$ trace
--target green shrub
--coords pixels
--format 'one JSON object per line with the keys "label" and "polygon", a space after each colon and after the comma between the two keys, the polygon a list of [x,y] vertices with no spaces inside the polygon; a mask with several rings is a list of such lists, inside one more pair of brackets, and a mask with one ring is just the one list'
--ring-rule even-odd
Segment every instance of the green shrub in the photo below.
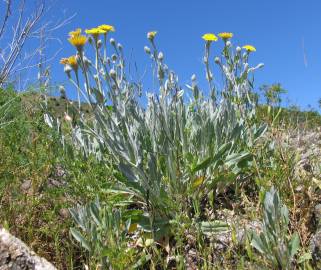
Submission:
{"label": "green shrub", "polygon": [[[209,97],[204,94],[198,86],[196,76],[192,76],[191,85],[188,86],[191,95],[189,99],[185,91],[180,87],[177,75],[165,64],[163,53],[158,50],[154,41],[156,33],[152,32],[147,35],[152,47],[144,49],[153,62],[154,71],[159,87],[159,94],[147,94],[148,101],[145,107],[139,99],[142,91],[140,82],[132,82],[126,72],[122,46],[111,39],[114,53],[109,60],[106,55],[106,42],[98,46],[98,36],[94,33],[92,41],[95,49],[95,61],[90,62],[78,42],[83,37],[78,29],[69,40],[78,50],[77,55],[62,59],[68,77],[78,93],[79,120],[73,122],[70,126],[72,130],[71,137],[63,133],[66,147],[72,143],[76,151],[81,150],[86,157],[94,156],[103,162],[110,163],[118,170],[113,173],[118,182],[104,192],[110,195],[122,195],[123,203],[130,204],[141,211],[140,218],[136,218],[140,231],[150,233],[155,242],[165,236],[171,237],[174,233],[171,223],[183,214],[190,218],[200,218],[200,204],[204,197],[212,202],[212,206],[220,186],[239,185],[235,180],[241,174],[246,174],[251,165],[253,147],[265,131],[267,126],[255,124],[255,103],[251,98],[253,83],[252,73],[263,65],[250,67],[248,62],[253,46],[246,47],[244,53],[239,46],[235,50],[229,40],[223,37],[224,47],[220,57],[214,60],[223,77],[224,87],[220,90],[214,85],[209,56],[212,42],[205,34],[205,54],[204,59],[207,80],[209,84]],[[91,105],[92,117],[85,116],[81,110],[80,95]],[[59,129],[60,123],[47,113],[47,121],[49,125]],[[84,90],[80,85],[80,80],[85,82]],[[81,223],[75,218],[76,223],[81,227]],[[77,217],[77,211],[72,216]]]}
{"label": "green shrub", "polygon": [[278,193],[273,187],[264,195],[263,210],[263,225],[262,232],[258,234],[254,232],[252,235],[252,240],[251,244],[255,249],[261,253],[263,257],[267,260],[273,269],[293,269],[293,259],[298,251],[300,244],[299,236],[296,232],[292,235],[288,233],[289,217],[289,213],[288,209],[284,204],[283,206]]}

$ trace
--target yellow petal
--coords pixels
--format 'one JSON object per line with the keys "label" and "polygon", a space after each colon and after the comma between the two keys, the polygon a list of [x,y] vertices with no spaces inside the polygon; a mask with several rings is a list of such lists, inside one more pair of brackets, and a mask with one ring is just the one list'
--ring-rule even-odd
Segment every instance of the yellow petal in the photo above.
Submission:
{"label": "yellow petal", "polygon": [[215,34],[209,33],[207,33],[203,35],[202,38],[206,41],[217,41],[218,39]]}
{"label": "yellow petal", "polygon": [[138,226],[137,223],[132,223],[129,228],[128,231],[128,233],[132,233],[136,231]]}
{"label": "yellow petal", "polygon": [[233,33],[229,32],[224,32],[220,33],[217,35],[223,39],[229,39],[233,37]]}
{"label": "yellow petal", "polygon": [[256,50],[256,48],[254,46],[250,45],[243,45],[245,46],[241,47],[249,52],[255,52]]}
{"label": "yellow petal", "polygon": [[192,185],[193,188],[196,188],[200,186],[204,181],[205,177],[204,176],[201,176],[197,177],[194,181]]}

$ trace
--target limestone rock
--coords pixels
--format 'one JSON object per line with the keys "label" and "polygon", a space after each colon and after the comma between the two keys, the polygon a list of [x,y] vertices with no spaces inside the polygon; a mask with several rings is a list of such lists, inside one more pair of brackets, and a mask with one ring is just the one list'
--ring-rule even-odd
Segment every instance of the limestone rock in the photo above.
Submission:
{"label": "limestone rock", "polygon": [[11,235],[8,231],[0,227],[0,270],[57,270],[54,266],[44,259],[38,256],[31,250],[21,241],[15,237]]}

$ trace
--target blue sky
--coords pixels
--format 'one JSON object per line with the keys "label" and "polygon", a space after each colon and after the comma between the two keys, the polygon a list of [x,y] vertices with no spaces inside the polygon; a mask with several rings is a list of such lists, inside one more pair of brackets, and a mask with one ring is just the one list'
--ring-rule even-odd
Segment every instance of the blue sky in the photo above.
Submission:
{"label": "blue sky", "polygon": [[[59,58],[73,54],[73,48],[66,40],[69,31],[77,27],[90,28],[100,24],[113,24],[117,31],[111,35],[122,43],[128,56],[132,53],[140,68],[141,74],[149,64],[149,60],[142,48],[147,44],[146,33],[151,30],[158,30],[157,43],[165,55],[166,61],[170,67],[176,71],[180,78],[182,85],[188,82],[191,75],[195,73],[200,77],[204,77],[204,69],[202,61],[204,43],[201,39],[202,34],[209,32],[216,33],[226,31],[234,33],[233,44],[252,44],[257,48],[257,52],[253,55],[251,63],[255,64],[263,62],[266,66],[256,73],[256,86],[280,82],[287,91],[291,103],[307,109],[308,103],[317,109],[318,100],[321,96],[321,37],[320,33],[321,19],[321,0],[302,1],[296,0],[249,0],[245,1],[233,0],[229,1],[207,0],[192,1],[188,0],[164,0],[160,1],[144,0],[107,0],[103,1],[93,0],[88,1],[70,0],[66,1],[58,0],[50,14],[52,20],[77,13],[72,21],[54,34],[63,41],[61,45],[57,43],[48,48],[49,54],[58,48],[63,48],[56,60],[52,64],[52,75],[55,82],[66,82],[62,67],[58,62]],[[213,56],[220,51],[213,49]]]}

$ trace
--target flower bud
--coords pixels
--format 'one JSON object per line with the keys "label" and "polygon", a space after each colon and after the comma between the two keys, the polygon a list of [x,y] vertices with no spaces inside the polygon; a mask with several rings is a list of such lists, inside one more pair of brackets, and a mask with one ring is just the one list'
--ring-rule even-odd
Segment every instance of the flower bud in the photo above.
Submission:
{"label": "flower bud", "polygon": [[240,48],[242,47],[237,46],[236,48],[236,52],[239,53],[240,53],[242,49]]}
{"label": "flower bud", "polygon": [[263,68],[264,67],[264,63],[261,63],[257,65],[257,68]]}
{"label": "flower bud", "polygon": [[203,59],[203,61],[206,65],[208,62],[208,58],[204,56]]}
{"label": "flower bud", "polygon": [[116,71],[113,69],[111,69],[109,73],[110,77],[114,79],[116,78]]}
{"label": "flower bud", "polygon": [[226,42],[226,46],[229,47],[231,46],[231,42],[229,40]]}
{"label": "flower bud", "polygon": [[191,77],[192,82],[193,81],[196,81],[196,75],[194,73]]}
{"label": "flower bud", "polygon": [[147,38],[151,41],[153,41],[157,33],[156,31],[152,31],[147,33]]}
{"label": "flower bud", "polygon": [[216,64],[220,64],[220,58],[219,57],[215,57],[214,61]]}
{"label": "flower bud", "polygon": [[111,57],[112,61],[115,62],[117,61],[117,55],[115,54],[114,53]]}
{"label": "flower bud", "polygon": [[111,38],[110,40],[110,44],[114,46],[115,46],[116,43],[114,38]]}
{"label": "flower bud", "polygon": [[164,57],[163,53],[161,52],[159,52],[158,57],[159,60],[162,61]]}
{"label": "flower bud", "polygon": [[120,51],[124,50],[123,49],[123,46],[119,43],[118,42],[117,46]]}
{"label": "flower bud", "polygon": [[147,54],[150,54],[151,52],[150,48],[147,46],[146,47],[145,45],[144,50]]}
{"label": "flower bud", "polygon": [[59,87],[59,91],[62,99],[63,97],[65,100],[66,96],[66,92],[65,89],[63,85],[60,85]]}
{"label": "flower bud", "polygon": [[100,49],[102,46],[102,42],[103,41],[99,40],[98,39],[97,44],[98,49]]}
{"label": "flower bud", "polygon": [[64,67],[64,71],[67,75],[69,79],[71,77],[70,74],[72,70],[72,67],[69,65],[65,65]]}
{"label": "flower bud", "polygon": [[62,85],[60,85],[59,88],[59,90],[61,94],[64,93],[65,93],[65,87]]}

